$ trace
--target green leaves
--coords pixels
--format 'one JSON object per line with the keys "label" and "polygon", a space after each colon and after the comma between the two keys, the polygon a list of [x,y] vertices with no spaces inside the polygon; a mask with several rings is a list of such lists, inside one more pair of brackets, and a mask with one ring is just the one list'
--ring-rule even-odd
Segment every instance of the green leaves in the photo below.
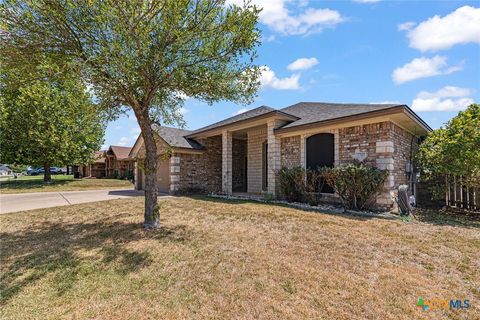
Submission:
{"label": "green leaves", "polygon": [[168,109],[167,103],[176,102],[180,107],[183,101],[172,99],[176,92],[211,103],[222,100],[227,100],[243,103],[251,102],[258,86],[259,69],[252,62],[256,54],[255,49],[259,42],[260,33],[256,26],[259,10],[250,4],[243,7],[225,5],[224,1],[206,0],[179,0],[85,1],[78,0],[60,1],[6,0],[0,6],[0,19],[4,22],[5,34],[0,36],[7,47],[20,48],[23,55],[35,50],[50,54],[61,54],[81,63],[82,73],[87,83],[92,84],[100,100],[115,105],[127,105],[135,109],[140,107],[154,109],[151,114],[163,118],[153,119],[162,122]]}
{"label": "green leaves", "polygon": [[63,72],[60,77],[56,71],[58,67],[45,60],[43,64],[38,65],[26,64],[21,75],[16,68],[5,68],[2,63],[0,94],[2,98],[0,102],[2,113],[0,140],[2,147],[1,162],[40,165],[47,163],[58,165],[63,165],[87,162],[101,145],[105,126],[105,114],[93,103],[84,83],[78,78],[77,74]]}
{"label": "green leaves", "polygon": [[323,175],[329,185],[333,187],[335,191],[341,199],[345,209],[352,209],[361,210],[370,208],[375,203],[376,197],[380,192],[383,184],[388,175],[388,171],[379,169],[374,167],[359,163],[351,163],[332,168],[323,168]]}
{"label": "green leaves", "polygon": [[480,105],[476,104],[472,104],[464,111],[459,112],[457,116],[449,121],[444,128],[438,129],[429,134],[427,138],[420,146],[416,159],[424,174],[428,178],[432,178],[441,175],[450,174],[464,177],[464,181],[469,184],[479,186],[480,184]]}

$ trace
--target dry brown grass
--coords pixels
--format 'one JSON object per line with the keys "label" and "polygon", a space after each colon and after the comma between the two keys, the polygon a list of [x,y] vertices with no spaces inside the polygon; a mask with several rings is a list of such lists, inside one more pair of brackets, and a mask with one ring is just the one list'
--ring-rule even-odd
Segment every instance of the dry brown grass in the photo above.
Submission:
{"label": "dry brown grass", "polygon": [[[449,318],[480,319],[480,229],[473,227],[359,218],[311,213],[279,206],[242,202],[227,202],[209,199],[171,198],[162,200],[162,229],[151,232],[141,230],[143,199],[126,199],[2,215],[0,219],[2,266],[0,319],[85,319],[150,319],[188,318],[291,319],[308,318],[331,319],[402,319]],[[416,306],[418,297],[450,299],[469,299],[473,307],[462,311],[420,311]]]}

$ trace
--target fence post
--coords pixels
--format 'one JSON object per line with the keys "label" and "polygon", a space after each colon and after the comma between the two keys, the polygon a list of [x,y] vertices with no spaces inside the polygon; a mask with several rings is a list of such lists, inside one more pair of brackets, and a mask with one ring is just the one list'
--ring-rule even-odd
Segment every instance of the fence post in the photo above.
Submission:
{"label": "fence post", "polygon": [[454,183],[453,181],[454,185],[453,189],[454,195],[454,205],[456,208],[457,202],[457,197],[456,182],[456,177],[454,174]]}
{"label": "fence post", "polygon": [[448,180],[448,176],[446,173],[445,178],[445,199],[446,205],[448,208],[449,202],[449,187]]}
{"label": "fence post", "polygon": [[464,208],[463,195],[463,176],[460,176],[460,198],[461,208]]}

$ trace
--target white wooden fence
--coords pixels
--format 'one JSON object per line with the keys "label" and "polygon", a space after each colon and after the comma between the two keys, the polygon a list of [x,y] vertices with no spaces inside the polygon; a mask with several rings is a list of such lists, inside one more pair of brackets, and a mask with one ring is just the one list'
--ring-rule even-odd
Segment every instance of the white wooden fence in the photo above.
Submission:
{"label": "white wooden fence", "polygon": [[446,201],[446,205],[452,207],[459,208],[471,211],[480,211],[480,188],[470,187],[464,183],[461,176],[447,175],[445,178],[445,182],[447,187],[445,197]]}

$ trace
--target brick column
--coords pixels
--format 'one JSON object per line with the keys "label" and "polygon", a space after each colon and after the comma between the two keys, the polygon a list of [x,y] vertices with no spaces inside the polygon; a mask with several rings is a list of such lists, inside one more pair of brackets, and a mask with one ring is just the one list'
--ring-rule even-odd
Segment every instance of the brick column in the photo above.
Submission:
{"label": "brick column", "polygon": [[277,190],[279,186],[277,182],[277,172],[280,168],[281,164],[280,138],[276,137],[274,133],[274,128],[275,130],[277,124],[275,120],[272,120],[267,123],[267,132],[268,154],[268,170],[267,174],[268,184],[268,192],[274,196],[277,194]]}
{"label": "brick column", "polygon": [[227,131],[223,131],[222,134],[222,192],[227,195],[232,195],[232,133]]}
{"label": "brick column", "polygon": [[170,193],[173,194],[179,189],[180,185],[180,157],[177,155],[172,155],[170,158]]}

